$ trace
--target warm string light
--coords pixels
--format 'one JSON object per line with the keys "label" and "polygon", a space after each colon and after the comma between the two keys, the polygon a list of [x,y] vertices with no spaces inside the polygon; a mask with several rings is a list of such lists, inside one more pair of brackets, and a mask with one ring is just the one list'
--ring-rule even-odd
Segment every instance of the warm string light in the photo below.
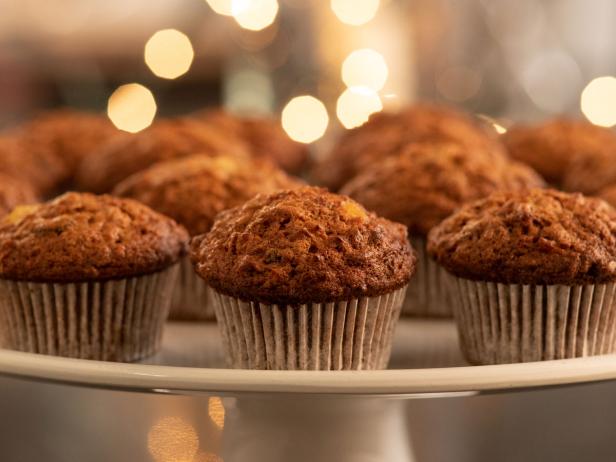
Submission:
{"label": "warm string light", "polygon": [[378,10],[380,2],[379,0],[331,0],[331,9],[340,21],[346,24],[356,26],[362,25],[368,22],[374,18]]}
{"label": "warm string light", "polygon": [[144,58],[147,65],[156,76],[167,79],[174,79],[184,74],[189,70],[194,58],[194,51],[191,43],[188,37],[180,31],[173,29],[167,29],[159,31],[152,35],[145,45]]}
{"label": "warm string light", "polygon": [[257,31],[264,29],[272,24],[275,20],[279,9],[279,5],[277,0],[232,0],[232,14],[235,20],[242,28],[250,30]]}
{"label": "warm string light", "polygon": [[117,128],[132,133],[136,133],[150,126],[156,114],[157,106],[153,95],[149,89],[142,85],[135,83],[119,86],[109,98],[107,108],[108,117]]}
{"label": "warm string light", "polygon": [[341,75],[343,81],[347,87],[365,87],[377,91],[381,90],[387,81],[389,71],[383,55],[372,49],[359,49],[350,53],[344,61],[342,65]]}
{"label": "warm string light", "polygon": [[284,108],[282,112],[282,127],[292,140],[304,143],[311,143],[321,138],[324,134],[327,128],[329,121],[329,117],[326,109],[323,103],[315,97],[307,95],[303,95],[291,99]]}
{"label": "warm string light", "polygon": [[345,90],[340,96],[337,101],[336,112],[338,118],[345,128],[350,129],[363,125],[368,119],[371,114],[381,111],[383,108],[382,102],[378,94],[372,89],[365,87],[352,87]]}
{"label": "warm string light", "polygon": [[586,86],[581,95],[580,103],[582,111],[589,121],[596,125],[607,127],[612,127],[616,125],[616,78],[611,76],[603,76],[593,80]]}
{"label": "warm string light", "polygon": [[216,13],[227,16],[233,16],[233,0],[205,0],[208,4]]}

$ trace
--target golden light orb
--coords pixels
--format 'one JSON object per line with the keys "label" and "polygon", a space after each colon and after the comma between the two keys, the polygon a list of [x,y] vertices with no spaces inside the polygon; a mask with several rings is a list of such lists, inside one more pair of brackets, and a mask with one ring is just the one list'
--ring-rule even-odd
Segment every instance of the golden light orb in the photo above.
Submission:
{"label": "golden light orb", "polygon": [[582,112],[587,118],[593,124],[605,127],[611,127],[616,125],[616,78],[611,76],[603,76],[593,80],[586,86],[581,95],[580,103]]}
{"label": "golden light orb", "polygon": [[374,18],[378,10],[380,4],[380,0],[331,0],[331,8],[339,20],[344,23],[350,25],[357,26],[365,24]]}
{"label": "golden light orb", "polygon": [[186,73],[190,68],[194,58],[194,51],[191,43],[188,37],[180,31],[173,29],[165,29],[157,32],[150,37],[145,46],[144,58],[147,65],[156,76],[167,79],[174,79]]}
{"label": "golden light orb", "polygon": [[341,75],[343,81],[347,87],[365,87],[377,91],[381,90],[387,81],[389,70],[383,55],[372,49],[365,48],[353,51],[347,56],[342,65]]}
{"label": "golden light orb", "polygon": [[157,106],[152,92],[144,86],[136,83],[132,83],[119,86],[108,99],[107,110],[108,117],[118,129],[132,133],[138,132],[150,126],[156,114]]}
{"label": "golden light orb", "polygon": [[329,123],[329,117],[324,104],[314,96],[304,95],[291,99],[284,108],[282,112],[282,127],[291,139],[304,143],[311,143],[321,138],[324,134]]}
{"label": "golden light orb", "polygon": [[363,125],[368,119],[371,114],[381,111],[383,108],[382,102],[378,94],[371,89],[364,87],[352,87],[345,90],[340,96],[337,101],[336,112],[338,118],[344,127],[348,129],[354,128]]}
{"label": "golden light orb", "polygon": [[264,29],[272,24],[275,20],[279,9],[279,5],[277,0],[233,0],[232,5],[232,14],[237,23],[243,28],[249,30],[258,31]]}

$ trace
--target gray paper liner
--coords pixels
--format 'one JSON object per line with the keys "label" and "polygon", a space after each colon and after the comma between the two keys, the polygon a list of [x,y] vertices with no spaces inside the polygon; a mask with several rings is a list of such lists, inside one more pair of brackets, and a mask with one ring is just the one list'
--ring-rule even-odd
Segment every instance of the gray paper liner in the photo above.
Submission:
{"label": "gray paper liner", "polygon": [[26,352],[76,358],[108,361],[131,362],[155,353],[160,347],[162,331],[169,310],[173,288],[177,273],[177,264],[169,269],[153,274],[125,279],[96,282],[70,283],[66,284],[21,282],[0,280],[0,336],[3,340],[3,347]]}
{"label": "gray paper liner", "polygon": [[173,295],[171,308],[169,320],[199,321],[211,321],[215,320],[215,315],[210,298],[211,291],[203,279],[198,276],[194,269],[189,257],[184,257],[180,262],[179,273]]}
{"label": "gray paper liner", "polygon": [[346,302],[298,305],[267,305],[254,302],[246,302],[212,291],[215,311],[229,366],[239,369],[298,370],[357,370],[386,368],[390,355],[394,329],[399,316],[406,289],[406,287],[379,297],[354,299]]}
{"label": "gray paper liner", "polygon": [[416,271],[409,284],[408,289],[402,310],[402,316],[447,317],[453,317],[451,303],[448,296],[446,280],[446,275],[440,267],[429,257],[426,247],[426,239],[422,237],[410,236],[411,243],[416,252],[417,258],[417,262]]}
{"label": "gray paper liner", "polygon": [[545,286],[513,285],[474,281],[449,276],[456,306],[454,310],[462,349],[468,361],[473,364],[496,364],[561,359],[615,353],[616,309],[615,299],[616,283],[576,286],[550,285]]}

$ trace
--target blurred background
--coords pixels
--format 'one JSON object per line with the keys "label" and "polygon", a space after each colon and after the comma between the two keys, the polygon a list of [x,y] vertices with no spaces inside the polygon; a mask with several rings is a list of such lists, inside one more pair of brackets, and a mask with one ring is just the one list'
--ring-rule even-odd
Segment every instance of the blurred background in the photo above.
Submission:
{"label": "blurred background", "polygon": [[503,124],[512,119],[532,120],[555,113],[583,114],[597,125],[616,125],[616,44],[613,39],[616,3],[611,0],[339,0],[89,0],[0,0],[0,125],[10,125],[42,108],[66,105],[105,111],[119,128],[133,132],[148,126],[153,117],[192,111],[209,104],[221,104],[237,112],[281,114],[286,132],[295,139],[310,143],[364,122],[370,113],[399,106],[421,98],[458,104],[473,112],[488,115]]}

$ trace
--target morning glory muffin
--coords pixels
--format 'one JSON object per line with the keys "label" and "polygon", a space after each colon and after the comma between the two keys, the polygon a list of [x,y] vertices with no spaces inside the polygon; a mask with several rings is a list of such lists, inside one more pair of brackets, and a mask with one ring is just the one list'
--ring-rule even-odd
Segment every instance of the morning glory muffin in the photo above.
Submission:
{"label": "morning glory muffin", "polygon": [[505,156],[504,150],[497,138],[496,132],[478,119],[449,107],[424,103],[411,106],[397,113],[377,113],[371,116],[367,123],[346,133],[336,145],[330,154],[317,165],[314,174],[316,181],[333,191],[337,191],[346,183],[359,173],[390,156],[395,156],[408,145],[419,142],[447,142],[460,144],[478,155],[494,158],[501,158]]}
{"label": "morning glory muffin", "polygon": [[231,155],[247,159],[249,154],[243,142],[227,136],[214,129],[194,120],[178,118],[158,120],[149,127],[135,134],[125,134],[118,138],[114,138],[99,150],[84,158],[78,170],[76,180],[80,189],[97,193],[110,192],[115,185],[129,176],[152,165],[157,162],[179,158],[198,153],[211,156],[222,155]]}
{"label": "morning glory muffin", "polygon": [[0,173],[0,218],[7,214],[15,207],[19,205],[29,204],[37,202],[37,198],[35,192],[27,183],[17,180],[10,176]]}
{"label": "morning glory muffin", "polygon": [[[267,193],[300,186],[299,180],[295,180],[268,162],[248,159],[240,160],[231,156],[212,157],[203,155],[197,155],[158,163],[127,178],[113,189],[114,195],[132,198],[173,219],[185,227],[192,237],[210,231],[217,213],[242,204],[259,193]],[[215,319],[213,308],[209,302],[207,285],[195,273],[188,257],[182,260],[170,315],[171,319],[194,320],[208,320]]]}
{"label": "morning glory muffin", "polygon": [[193,239],[191,257],[197,272],[214,291],[214,306],[230,364],[235,368],[324,370],[359,369],[377,369],[386,367],[390,353],[392,337],[407,285],[415,269],[415,255],[407,239],[406,228],[369,212],[350,198],[329,193],[320,188],[306,187],[254,197],[242,206],[219,213],[211,232]]}
{"label": "morning glory muffin", "polygon": [[613,340],[616,326],[616,210],[602,200],[553,190],[534,190],[515,192],[500,192],[463,207],[430,231],[427,251],[449,274],[462,349],[471,364],[509,363],[569,358],[612,353],[616,352]]}
{"label": "morning glory muffin", "polygon": [[168,313],[179,260],[185,253],[188,239],[186,231],[172,220],[133,200],[87,194],[67,193],[47,203],[16,208],[0,222],[0,332],[4,347],[28,352],[78,358],[129,362],[149,356],[159,348],[163,325]]}
{"label": "morning glory muffin", "polygon": [[280,120],[272,117],[262,116],[238,116],[220,109],[205,110],[197,116],[204,122],[231,136],[244,141],[253,157],[271,161],[282,169],[293,174],[299,174],[306,165],[309,153],[306,145],[293,141],[283,130]]}
{"label": "morning glory muffin", "polygon": [[29,185],[39,197],[46,197],[52,195],[56,192],[67,178],[67,171],[63,163],[47,149],[31,149],[22,141],[21,137],[11,134],[0,134],[0,173]]}
{"label": "morning glory muffin", "polygon": [[502,135],[501,139],[511,157],[532,167],[550,183],[557,186],[563,186],[564,178],[570,173],[573,177],[576,173],[571,161],[575,159],[579,162],[585,159],[592,159],[602,154],[607,149],[616,153],[616,135],[611,130],[594,125],[587,121],[561,118],[556,118],[534,125],[515,125]]}
{"label": "morning glory muffin", "polygon": [[410,283],[402,315],[431,316],[452,316],[452,307],[447,295],[444,274],[428,256],[426,249],[426,237],[430,230],[464,204],[487,196],[493,192],[501,190],[509,191],[545,186],[539,175],[526,165],[505,159],[492,159],[479,155],[458,144],[426,142],[409,146],[398,155],[389,157],[361,173],[341,189],[341,193],[348,195],[379,215],[407,226],[411,242],[418,255],[417,273]]}
{"label": "morning glory muffin", "polygon": [[18,128],[16,132],[28,149],[34,151],[41,150],[49,152],[59,160],[65,168],[66,175],[65,182],[69,182],[83,158],[120,133],[113,125],[105,115],[66,108],[41,113]]}

